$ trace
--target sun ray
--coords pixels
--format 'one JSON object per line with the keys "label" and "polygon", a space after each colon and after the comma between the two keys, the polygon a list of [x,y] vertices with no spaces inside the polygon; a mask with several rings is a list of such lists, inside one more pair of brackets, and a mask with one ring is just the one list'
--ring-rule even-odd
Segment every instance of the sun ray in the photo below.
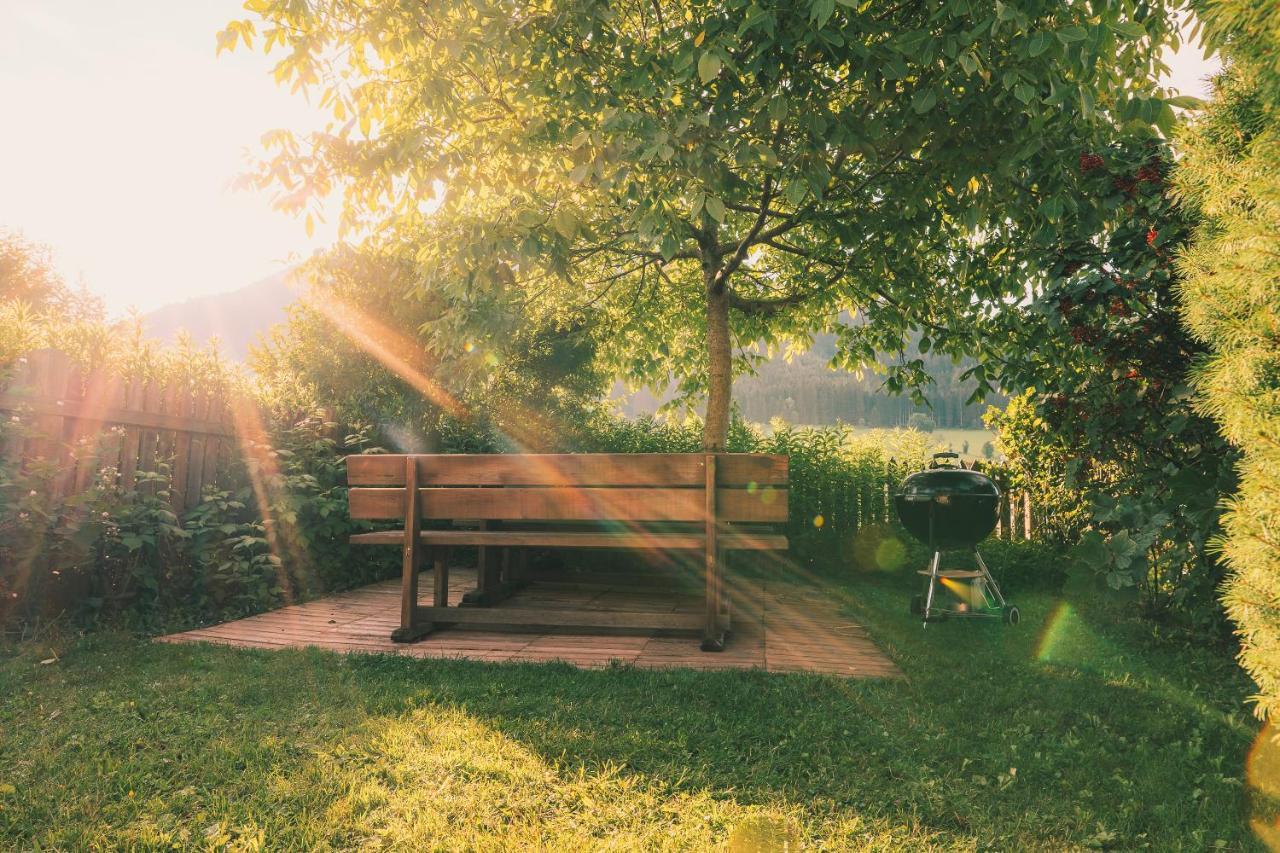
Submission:
{"label": "sun ray", "polygon": [[262,519],[269,550],[274,557],[278,584],[286,604],[294,602],[295,592],[289,569],[303,573],[309,566],[308,555],[301,549],[293,547],[292,537],[282,536],[281,520],[275,517],[271,506],[284,497],[281,471],[260,412],[251,400],[236,397],[230,408],[236,435],[250,480],[250,484]]}

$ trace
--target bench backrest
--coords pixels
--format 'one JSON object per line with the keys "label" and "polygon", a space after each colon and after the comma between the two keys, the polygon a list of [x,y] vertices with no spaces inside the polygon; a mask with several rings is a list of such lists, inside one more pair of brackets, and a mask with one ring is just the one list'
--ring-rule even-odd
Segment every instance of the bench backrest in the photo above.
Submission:
{"label": "bench backrest", "polygon": [[[760,454],[553,454],[531,455],[497,454],[353,455],[346,458],[351,518],[362,519],[404,519],[407,475],[417,479],[420,516],[427,519],[458,519],[566,521],[705,522],[710,512],[721,522],[784,522],[788,512],[788,457]],[[708,500],[708,482],[715,484],[712,500]],[[406,461],[415,461],[412,473]]]}

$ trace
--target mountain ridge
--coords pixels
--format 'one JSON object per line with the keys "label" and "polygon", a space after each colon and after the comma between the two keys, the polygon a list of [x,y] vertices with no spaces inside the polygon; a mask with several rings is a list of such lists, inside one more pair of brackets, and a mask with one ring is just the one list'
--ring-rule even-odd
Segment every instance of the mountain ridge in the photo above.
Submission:
{"label": "mountain ridge", "polygon": [[291,282],[293,269],[278,272],[237,289],[167,304],[141,316],[145,334],[173,344],[181,332],[186,331],[197,345],[207,346],[216,338],[219,351],[229,359],[242,362],[247,359],[251,345],[260,341],[262,334],[287,318],[287,309],[298,297],[297,289]]}

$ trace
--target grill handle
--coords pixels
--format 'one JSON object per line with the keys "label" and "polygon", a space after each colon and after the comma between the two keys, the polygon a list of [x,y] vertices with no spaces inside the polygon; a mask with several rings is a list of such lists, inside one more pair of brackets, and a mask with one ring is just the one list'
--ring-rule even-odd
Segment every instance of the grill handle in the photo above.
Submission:
{"label": "grill handle", "polygon": [[[934,469],[941,467],[953,467],[949,461],[952,460],[959,460],[961,454],[951,451],[933,453],[929,468]],[[938,460],[948,460],[944,464]]]}

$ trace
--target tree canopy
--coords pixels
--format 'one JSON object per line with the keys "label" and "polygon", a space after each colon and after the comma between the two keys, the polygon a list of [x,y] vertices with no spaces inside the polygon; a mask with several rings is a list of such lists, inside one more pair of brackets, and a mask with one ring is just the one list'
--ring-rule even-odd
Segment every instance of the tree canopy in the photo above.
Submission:
{"label": "tree canopy", "polygon": [[[1156,87],[1162,46],[1173,37],[1165,3],[954,0],[896,4],[827,0],[764,4],[756,0],[449,0],[428,4],[398,0],[250,0],[257,18],[232,22],[219,36],[219,49],[257,42],[285,51],[274,72],[281,83],[316,91],[334,119],[327,131],[307,138],[273,131],[257,181],[280,188],[280,205],[312,218],[312,203],[341,188],[344,226],[417,265],[413,295],[440,300],[442,313],[423,328],[428,346],[444,351],[467,339],[498,348],[511,321],[590,327],[605,368],[636,383],[662,385],[673,375],[687,394],[708,394],[705,447],[723,448],[732,378],[763,349],[808,340],[813,331],[840,331],[840,362],[852,367],[901,348],[906,330],[947,325],[950,310],[1018,296],[1030,258],[1080,202],[1066,190],[1077,151],[1174,123],[1173,106]],[[891,390],[921,377],[909,361],[889,378]]]}

